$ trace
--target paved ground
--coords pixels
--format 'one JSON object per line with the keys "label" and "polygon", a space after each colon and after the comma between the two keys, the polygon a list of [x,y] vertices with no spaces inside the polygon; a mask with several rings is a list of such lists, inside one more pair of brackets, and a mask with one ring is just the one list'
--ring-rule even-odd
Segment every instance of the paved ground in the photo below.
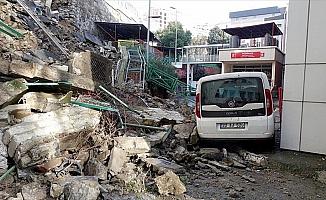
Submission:
{"label": "paved ground", "polygon": [[[316,181],[316,171],[326,170],[326,156],[306,153],[302,153],[290,151],[282,151],[277,148],[270,150],[263,147],[259,147],[259,143],[254,142],[240,143],[233,143],[229,148],[242,146],[256,153],[261,153],[269,157],[269,164],[267,169],[255,170],[235,169],[231,172],[224,172],[224,176],[218,177],[209,170],[196,169],[190,170],[182,177],[186,183],[188,191],[187,194],[195,198],[204,199],[231,199],[229,192],[236,191],[231,196],[241,199],[273,199],[278,200],[282,199],[286,200],[291,199],[326,199],[326,184]],[[246,181],[241,177],[244,175],[249,176],[255,179],[254,183]],[[211,144],[210,142],[209,147],[215,146],[221,148],[222,143]]]}

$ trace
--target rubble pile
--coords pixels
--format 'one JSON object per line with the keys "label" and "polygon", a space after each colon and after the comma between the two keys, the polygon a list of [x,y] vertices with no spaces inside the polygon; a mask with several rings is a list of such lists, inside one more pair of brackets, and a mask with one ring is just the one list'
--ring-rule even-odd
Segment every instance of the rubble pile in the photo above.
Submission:
{"label": "rubble pile", "polygon": [[[4,22],[23,34],[23,38],[15,38],[0,32],[0,189],[0,199],[115,199],[114,197],[134,194],[145,199],[154,199],[158,196],[175,196],[182,199],[192,199],[186,195],[187,189],[181,177],[192,169],[209,170],[218,176],[231,172],[237,168],[264,168],[267,164],[267,158],[243,150],[232,154],[225,149],[206,149],[197,147],[198,137],[195,125],[192,108],[173,96],[169,99],[154,97],[140,89],[139,85],[128,83],[118,88],[112,86],[111,81],[113,68],[119,59],[119,55],[113,47],[98,43],[95,37],[80,32],[74,21],[74,15],[68,11],[73,4],[67,0],[53,1],[53,7],[57,12],[49,12],[46,1],[24,1],[51,32],[53,36],[57,37],[69,55],[64,55],[62,51],[30,15],[17,1],[0,1],[0,17]],[[255,182],[251,177],[243,176],[244,180]]]}

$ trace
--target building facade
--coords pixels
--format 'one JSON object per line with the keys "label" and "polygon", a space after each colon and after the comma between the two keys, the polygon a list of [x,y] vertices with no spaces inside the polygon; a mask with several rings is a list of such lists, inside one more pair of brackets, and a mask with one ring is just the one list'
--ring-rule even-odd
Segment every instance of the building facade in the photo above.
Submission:
{"label": "building facade", "polygon": [[[151,11],[151,16],[153,16],[156,18],[152,18],[151,21],[151,25],[150,27],[151,31],[155,32],[163,29],[167,27],[170,22],[175,22],[176,18],[176,10],[171,8],[152,8]],[[144,24],[147,24],[147,19],[148,15],[144,16]]]}
{"label": "building facade", "polygon": [[325,76],[326,72],[326,57],[324,52],[326,41],[325,32],[326,34],[326,1],[320,0],[307,0],[303,1],[293,0],[289,0],[289,7],[287,45],[287,53],[285,63],[284,92],[282,125],[281,148],[292,150],[326,154],[326,134],[324,125],[326,118],[326,80]]}
{"label": "building facade", "polygon": [[[239,11],[229,13],[230,22],[226,26],[228,27],[221,27],[224,28],[238,27],[249,26],[254,25],[262,23],[274,22],[282,32],[283,36],[276,37],[278,42],[278,46],[283,52],[285,48],[286,23],[286,16],[287,10],[285,6],[280,8],[275,6],[276,7],[270,7],[255,9]],[[264,46],[264,39],[259,38],[255,39],[245,40],[241,40],[241,46],[246,47],[257,47]]]}

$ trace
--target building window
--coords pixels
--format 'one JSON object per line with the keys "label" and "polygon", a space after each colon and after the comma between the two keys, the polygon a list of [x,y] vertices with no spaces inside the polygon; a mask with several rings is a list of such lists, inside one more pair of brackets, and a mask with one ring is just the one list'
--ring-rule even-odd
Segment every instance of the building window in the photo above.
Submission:
{"label": "building window", "polygon": [[278,26],[279,28],[283,25],[281,24],[277,24],[277,28]]}
{"label": "building window", "polygon": [[160,20],[160,23],[162,23],[162,20]]}
{"label": "building window", "polygon": [[162,12],[160,12],[160,15],[162,15]]}
{"label": "building window", "polygon": [[166,12],[165,14],[164,12],[164,16],[167,16]]}
{"label": "building window", "polygon": [[166,20],[166,17],[164,17],[164,20]]}

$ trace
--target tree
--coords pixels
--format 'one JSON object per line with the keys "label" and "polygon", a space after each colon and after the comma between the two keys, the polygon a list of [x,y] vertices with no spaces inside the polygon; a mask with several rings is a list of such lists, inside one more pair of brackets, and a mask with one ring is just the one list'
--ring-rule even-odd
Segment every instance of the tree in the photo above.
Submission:
{"label": "tree", "polygon": [[[174,22],[170,22],[167,27],[160,31],[159,31],[156,33],[161,41],[163,46],[170,47],[175,47],[175,39],[176,23]],[[177,38],[177,47],[181,47],[189,45],[191,43],[192,35],[190,31],[188,30],[184,30],[182,24],[179,22],[177,22],[177,27],[178,31]]]}
{"label": "tree", "polygon": [[207,39],[208,44],[222,44],[229,43],[230,36],[222,31],[218,26],[216,26],[209,31],[208,41]]}
{"label": "tree", "polygon": [[192,45],[203,45],[207,44],[208,37],[203,35],[198,35],[192,38]]}

